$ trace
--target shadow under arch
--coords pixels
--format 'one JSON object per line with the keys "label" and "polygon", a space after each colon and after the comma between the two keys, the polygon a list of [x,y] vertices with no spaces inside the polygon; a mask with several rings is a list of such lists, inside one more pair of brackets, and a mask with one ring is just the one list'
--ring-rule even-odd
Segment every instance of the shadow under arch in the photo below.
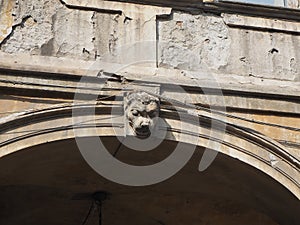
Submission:
{"label": "shadow under arch", "polygon": [[[177,174],[171,178],[159,184],[143,187],[131,187],[122,185],[106,180],[93,171],[83,159],[76,145],[76,141],[72,138],[42,144],[24,149],[0,158],[0,203],[1,207],[0,220],[3,224],[27,224],[58,224],[62,222],[66,225],[76,224],[84,218],[91,203],[91,195],[96,191],[106,191],[110,193],[109,199],[103,203],[103,224],[119,224],[125,221],[132,225],[143,224],[159,224],[152,220],[163,221],[167,224],[180,224],[193,221],[192,224],[209,222],[224,224],[240,224],[297,225],[299,220],[299,200],[271,177],[247,164],[221,153],[217,157],[215,161],[206,171],[199,173],[196,169],[204,149],[198,146],[190,162]],[[159,160],[166,155],[162,150],[176,146],[176,142],[165,140],[159,148],[149,152],[138,153],[129,149],[122,148],[118,155],[119,160],[132,160],[141,163],[149,163],[153,160]],[[115,136],[102,137],[105,144],[111,147],[112,153],[118,148],[119,144]],[[90,219],[91,224],[97,224],[97,214],[93,214]]]}

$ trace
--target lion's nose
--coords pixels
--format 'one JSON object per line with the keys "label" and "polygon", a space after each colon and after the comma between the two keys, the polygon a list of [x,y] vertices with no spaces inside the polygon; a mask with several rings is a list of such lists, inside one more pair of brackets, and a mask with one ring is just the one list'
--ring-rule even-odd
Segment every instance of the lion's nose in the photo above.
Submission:
{"label": "lion's nose", "polygon": [[143,120],[141,124],[141,127],[144,128],[148,127],[150,125],[150,121],[148,120]]}

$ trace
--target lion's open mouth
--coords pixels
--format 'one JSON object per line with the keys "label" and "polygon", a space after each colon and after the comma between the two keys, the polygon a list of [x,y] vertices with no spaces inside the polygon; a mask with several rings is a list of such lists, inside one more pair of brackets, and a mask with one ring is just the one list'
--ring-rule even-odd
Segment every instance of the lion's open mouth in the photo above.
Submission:
{"label": "lion's open mouth", "polygon": [[139,138],[146,138],[150,136],[151,135],[151,131],[150,131],[149,127],[141,127],[143,128],[138,128],[134,129],[134,130],[136,134]]}

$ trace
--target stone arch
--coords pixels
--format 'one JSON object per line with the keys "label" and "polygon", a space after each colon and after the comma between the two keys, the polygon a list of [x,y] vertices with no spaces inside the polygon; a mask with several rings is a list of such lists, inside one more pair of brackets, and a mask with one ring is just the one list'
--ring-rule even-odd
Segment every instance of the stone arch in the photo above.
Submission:
{"label": "stone arch", "polygon": [[[299,190],[300,184],[299,178],[300,166],[299,160],[290,155],[279,143],[267,137],[252,130],[233,124],[227,124],[226,131],[222,140],[209,137],[209,130],[204,125],[200,133],[196,134],[192,132],[180,132],[178,120],[173,112],[169,112],[169,116],[165,116],[165,120],[169,123],[171,127],[166,138],[171,141],[179,141],[218,151],[224,154],[237,159],[265,173],[285,187],[300,200],[300,194]],[[84,110],[94,105],[86,103],[78,106],[71,104],[61,104],[37,110],[31,110],[24,112],[18,113],[2,118],[0,122],[0,157],[4,157],[8,155],[27,148],[50,142],[75,138],[74,129],[85,129],[81,137],[98,136],[115,136],[115,128],[122,132],[124,124],[111,124],[107,118],[110,114],[113,107],[123,110],[120,106],[112,105],[96,105],[96,116],[101,118],[101,123],[96,124],[97,129],[95,130],[91,123],[77,125],[72,123],[72,108],[79,107]],[[203,123],[216,118],[200,117]],[[197,143],[192,143],[194,139],[188,138],[197,135]],[[220,143],[219,149],[214,149],[214,143]],[[179,137],[178,133],[183,133],[183,136]],[[225,122],[219,120],[220,124]]]}

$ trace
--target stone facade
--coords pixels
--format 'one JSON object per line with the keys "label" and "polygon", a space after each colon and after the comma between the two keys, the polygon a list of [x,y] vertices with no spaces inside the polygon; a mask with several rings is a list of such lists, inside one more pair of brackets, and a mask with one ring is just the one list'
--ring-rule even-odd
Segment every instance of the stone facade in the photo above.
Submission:
{"label": "stone facade", "polygon": [[[0,172],[0,202],[7,206],[0,213],[0,224],[42,224],[58,224],[55,216],[47,219],[49,208],[42,207],[35,211],[37,202],[32,198],[27,201],[31,214],[20,214],[20,199],[27,198],[33,192],[45,199],[60,218],[66,218],[66,224],[73,224],[85,216],[86,204],[72,202],[73,197],[85,192],[92,193],[101,189],[112,193],[111,201],[104,205],[105,220],[106,224],[118,224],[136,217],[130,224],[228,224],[295,225],[299,222],[300,176],[300,52],[300,14],[298,1],[289,0],[287,8],[250,5],[225,1],[150,1],[50,0],[46,1],[30,0],[0,0]],[[90,137],[101,137],[113,157],[136,166],[155,164],[168,156],[177,142],[186,146],[186,155],[191,153],[187,146],[197,146],[192,161],[180,173],[169,180],[146,188],[131,189],[100,178],[85,165],[76,150],[75,138],[79,136],[88,141]],[[161,145],[152,151],[134,154],[119,138],[139,136],[143,142],[150,134],[158,116],[164,121],[165,136]],[[201,173],[200,159],[208,150],[219,153],[215,165]],[[196,208],[203,210],[200,220]],[[79,110],[79,114],[74,114],[74,110]],[[203,183],[197,182],[202,177]]]}

